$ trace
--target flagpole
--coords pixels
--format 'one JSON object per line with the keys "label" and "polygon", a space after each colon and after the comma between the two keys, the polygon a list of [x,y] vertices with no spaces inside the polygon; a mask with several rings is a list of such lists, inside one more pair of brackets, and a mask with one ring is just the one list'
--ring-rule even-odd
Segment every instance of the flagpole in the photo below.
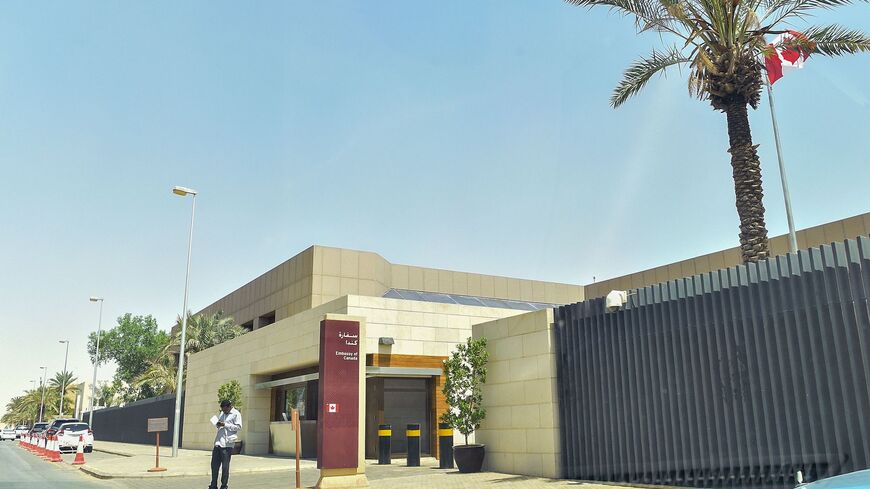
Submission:
{"label": "flagpole", "polygon": [[772,91],[772,86],[766,74],[762,74],[767,85],[770,109],[780,174],[786,213],[789,231],[789,246],[790,252],[795,253],[798,249],[792,211],[790,195],[780,141],[778,126],[775,113],[774,102]]}

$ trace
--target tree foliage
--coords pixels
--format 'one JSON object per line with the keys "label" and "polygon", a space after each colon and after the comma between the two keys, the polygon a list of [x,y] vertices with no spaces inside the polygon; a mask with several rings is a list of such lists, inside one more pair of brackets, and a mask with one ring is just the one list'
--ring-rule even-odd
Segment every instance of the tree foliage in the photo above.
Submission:
{"label": "tree foliage", "polygon": [[475,340],[469,337],[465,344],[459,344],[448,359],[444,361],[445,383],[442,390],[449,408],[441,417],[441,422],[447,423],[465,436],[465,443],[468,444],[468,435],[474,432],[485,418],[486,412],[482,404],[482,385],[486,382],[488,354],[486,347],[487,343],[485,338]]}
{"label": "tree foliage", "polygon": [[[836,56],[870,51],[870,36],[860,31],[836,25],[803,28],[803,34],[793,31],[792,23],[804,19],[815,10],[835,8],[869,0],[565,0],[570,4],[588,7],[602,6],[634,19],[638,32],[652,31],[668,43],[665,49],[657,50],[631,64],[610,98],[611,106],[617,107],[642,90],[652,77],[674,66],[686,66],[688,74],[688,88],[691,95],[710,102],[712,107],[726,114],[737,211],[740,221],[740,245],[744,263],[770,257],[764,212],[761,167],[749,124],[747,105],[757,109],[763,82],[764,59],[782,48],[803,53]],[[772,46],[773,36],[789,33]]]}
{"label": "tree foliage", "polygon": [[221,385],[217,392],[218,402],[225,400],[229,400],[236,409],[241,409],[243,401],[242,400],[242,391],[241,384],[236,380],[231,380]]}
{"label": "tree foliage", "polygon": [[44,395],[43,420],[47,420],[57,416],[60,398],[61,383],[65,381],[68,385],[65,389],[66,395],[64,399],[65,412],[68,407],[75,405],[76,393],[75,384],[77,378],[70,372],[57,372],[46,384],[35,389],[26,390],[23,395],[14,397],[6,403],[6,411],[0,420],[3,423],[13,425],[31,425],[39,419],[40,404],[43,400],[43,389]]}
{"label": "tree foliage", "polygon": [[[245,329],[235,324],[234,319],[225,315],[221,310],[213,314],[207,315],[202,314],[192,315],[189,311],[185,342],[185,371],[190,355],[217,345],[245,333]],[[172,333],[171,340],[166,344],[158,355],[149,361],[146,370],[137,377],[133,384],[138,387],[149,386],[157,395],[175,392],[177,383],[177,367],[181,341],[181,317],[179,316]]]}

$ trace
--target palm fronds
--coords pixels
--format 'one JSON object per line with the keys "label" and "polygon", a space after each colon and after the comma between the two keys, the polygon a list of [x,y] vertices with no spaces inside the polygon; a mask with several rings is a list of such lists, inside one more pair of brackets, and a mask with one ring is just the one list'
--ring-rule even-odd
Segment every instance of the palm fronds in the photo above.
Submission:
{"label": "palm fronds", "polygon": [[626,70],[621,81],[614,91],[610,100],[611,106],[618,107],[641,90],[656,73],[663,73],[668,67],[691,62],[692,59],[682,55],[678,47],[673,47],[665,52],[653,51],[649,57],[639,59]]}
{"label": "palm fronds", "polygon": [[813,27],[805,31],[804,34],[807,39],[814,47],[814,51],[827,56],[839,56],[847,54],[854,54],[862,52],[870,52],[870,36],[860,31],[850,29],[837,25],[829,25],[825,26]]}

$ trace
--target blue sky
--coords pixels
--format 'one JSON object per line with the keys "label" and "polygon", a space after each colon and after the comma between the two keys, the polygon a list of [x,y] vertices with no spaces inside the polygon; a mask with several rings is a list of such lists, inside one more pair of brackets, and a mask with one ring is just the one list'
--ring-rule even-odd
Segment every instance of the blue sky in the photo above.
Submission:
{"label": "blue sky", "polygon": [[[255,2],[242,8],[235,2],[3,2],[0,6],[0,169],[4,183],[0,211],[0,333],[4,341],[0,387],[0,403],[29,386],[43,364],[61,371],[63,351],[56,339],[71,338],[70,367],[80,377],[91,378],[84,348],[85,333],[95,327],[97,309],[86,300],[92,293],[106,296],[105,325],[123,313],[154,314],[166,328],[181,308],[190,202],[168,192],[174,184],[199,189],[190,307],[200,308],[314,243],[374,251],[393,262],[582,284],[737,245],[737,231],[724,115],[689,97],[684,76],[674,70],[617,111],[607,106],[610,92],[631,60],[661,44],[656,35],[636,36],[632,22],[603,10],[578,9],[556,0],[502,1]],[[870,55],[831,59],[816,58],[775,86],[797,227],[806,227],[869,211],[866,129],[870,121]],[[749,115],[763,164],[768,225],[772,236],[786,231],[767,104]],[[870,8],[863,4],[813,18],[870,30]]]}

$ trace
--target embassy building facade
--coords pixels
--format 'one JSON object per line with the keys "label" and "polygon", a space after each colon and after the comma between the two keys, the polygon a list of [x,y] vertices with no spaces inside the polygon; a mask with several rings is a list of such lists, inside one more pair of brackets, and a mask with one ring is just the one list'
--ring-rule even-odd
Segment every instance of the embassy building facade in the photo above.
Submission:
{"label": "embassy building facade", "polygon": [[[204,313],[224,312],[250,331],[242,336],[190,356],[185,396],[183,447],[209,449],[215,432],[208,420],[216,410],[218,386],[233,379],[242,383],[244,425],[241,436],[246,454],[295,455],[295,435],[286,419],[294,408],[301,414],[302,456],[313,457],[317,454],[317,416],[323,400],[318,400],[321,322],[358,322],[359,374],[359,458],[377,458],[377,425],[391,424],[395,433],[404,433],[406,423],[421,424],[421,453],[438,457],[437,420],[447,407],[441,392],[443,381],[442,362],[458,344],[470,337],[487,339],[490,356],[488,379],[483,391],[487,417],[474,435],[477,442],[488,445],[484,469],[500,472],[551,477],[565,477],[556,347],[556,306],[600,299],[611,290],[637,291],[643,287],[673,285],[691,278],[740,265],[739,249],[731,248],[583,286],[527,280],[393,264],[374,253],[318,246],[313,246],[200,311]],[[804,250],[870,235],[870,212],[797,231],[798,248]],[[784,255],[788,250],[786,235],[769,239],[773,257]],[[394,456],[406,451],[404,436],[392,437]],[[456,432],[454,441],[465,442]]]}
{"label": "embassy building facade", "polygon": [[[391,263],[375,253],[314,245],[200,311],[206,314],[222,311],[249,331],[240,337],[191,356],[188,367],[183,429],[184,448],[209,448],[213,441],[213,430],[208,421],[215,410],[217,386],[234,379],[242,383],[244,424],[241,437],[246,454],[295,455],[295,435],[289,428],[292,408],[300,413],[303,457],[315,457],[317,443],[319,335],[320,321],[326,319],[359,321],[361,325],[360,352],[365,363],[364,412],[360,426],[365,426],[364,454],[366,458],[377,458],[377,425],[389,424],[402,433],[406,424],[421,423],[421,453],[437,457],[437,420],[447,408],[441,390],[444,382],[442,363],[456,345],[471,337],[473,325],[583,300],[583,286],[424,268]],[[406,450],[404,437],[393,438],[393,454],[400,455]]]}

